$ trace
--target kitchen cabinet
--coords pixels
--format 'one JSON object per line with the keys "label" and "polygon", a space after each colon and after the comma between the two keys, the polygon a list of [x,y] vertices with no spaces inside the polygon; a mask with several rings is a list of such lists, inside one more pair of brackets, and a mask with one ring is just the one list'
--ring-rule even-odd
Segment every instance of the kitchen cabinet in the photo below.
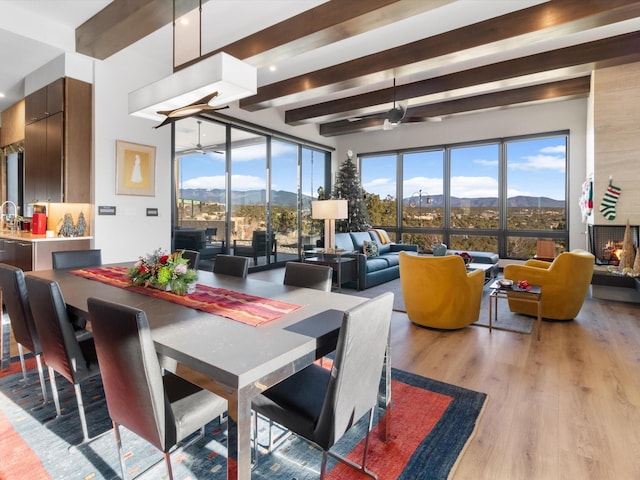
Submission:
{"label": "kitchen cabinet", "polygon": [[[90,203],[92,135],[92,88],[91,84],[70,78],[63,78],[28,96],[25,105],[25,116],[24,191],[23,197],[25,204],[39,202]],[[41,117],[34,121],[28,119]]]}
{"label": "kitchen cabinet", "polygon": [[50,84],[27,96],[25,100],[25,124],[29,124],[38,121],[64,110],[64,89],[65,79],[61,78]]}
{"label": "kitchen cabinet", "polygon": [[8,238],[2,238],[0,241],[0,254],[3,263],[15,266],[25,271],[32,271],[33,245],[31,242]]}

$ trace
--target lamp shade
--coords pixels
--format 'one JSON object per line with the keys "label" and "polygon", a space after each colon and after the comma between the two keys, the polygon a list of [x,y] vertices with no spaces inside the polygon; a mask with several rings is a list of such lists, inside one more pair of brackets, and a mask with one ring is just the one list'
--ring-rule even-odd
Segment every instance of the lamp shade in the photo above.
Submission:
{"label": "lamp shade", "polygon": [[172,110],[188,105],[217,91],[218,94],[209,105],[223,105],[257,93],[257,71],[255,67],[228,54],[222,52],[183,69],[178,71],[169,76],[129,93],[129,114],[153,120],[162,120],[166,117],[156,112]]}
{"label": "lamp shade", "polygon": [[338,219],[344,219],[348,217],[348,201],[343,199],[338,199],[334,200],[320,200],[311,202],[311,217],[314,219],[329,219],[333,220]]}

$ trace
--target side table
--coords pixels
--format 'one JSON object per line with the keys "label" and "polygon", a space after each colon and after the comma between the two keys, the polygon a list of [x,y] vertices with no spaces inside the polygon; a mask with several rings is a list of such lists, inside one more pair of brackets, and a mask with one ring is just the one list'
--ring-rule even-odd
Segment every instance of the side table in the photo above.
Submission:
{"label": "side table", "polygon": [[497,280],[490,286],[489,303],[489,329],[491,333],[493,326],[493,321],[497,319],[498,299],[502,298],[506,299],[511,298],[516,298],[520,301],[537,304],[537,340],[540,341],[542,302],[542,288],[538,285],[530,285],[528,290],[509,287],[503,287]]}
{"label": "side table", "polygon": [[329,266],[332,267],[336,276],[336,282],[337,290],[340,291],[342,284],[351,281],[358,283],[357,266],[356,259],[353,257],[345,257],[340,254],[333,254],[329,255],[322,255],[315,257],[304,258],[302,262],[312,264]]}

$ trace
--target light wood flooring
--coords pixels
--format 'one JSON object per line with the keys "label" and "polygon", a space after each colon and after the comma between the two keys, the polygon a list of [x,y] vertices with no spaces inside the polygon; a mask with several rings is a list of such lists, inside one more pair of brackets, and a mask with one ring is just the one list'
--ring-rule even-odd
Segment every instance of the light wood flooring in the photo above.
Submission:
{"label": "light wood flooring", "polygon": [[[394,312],[392,322],[392,365],[397,368],[488,394],[489,399],[475,436],[468,446],[453,476],[453,480],[550,480],[561,479],[640,480],[640,305],[588,298],[577,318],[568,322],[543,322],[540,341],[533,335],[494,330],[490,335],[488,328],[470,327],[457,331],[436,331],[412,325],[405,314]],[[252,274],[252,277],[281,281],[282,270]]]}
{"label": "light wood flooring", "polygon": [[[468,446],[453,476],[453,480],[553,480],[559,479],[640,480],[640,305],[588,298],[577,318],[569,322],[542,322],[541,342],[533,335],[494,330],[490,335],[488,328],[470,327],[457,331],[436,331],[412,325],[405,314],[394,312],[392,322],[392,365],[397,368],[488,394],[489,400],[475,436]],[[252,278],[282,282],[283,269],[250,274]],[[11,355],[18,355],[14,344]]]}

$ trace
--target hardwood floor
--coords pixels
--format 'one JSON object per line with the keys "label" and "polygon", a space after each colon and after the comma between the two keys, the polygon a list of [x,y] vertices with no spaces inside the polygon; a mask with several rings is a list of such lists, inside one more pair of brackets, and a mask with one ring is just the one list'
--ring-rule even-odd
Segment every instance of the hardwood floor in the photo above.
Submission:
{"label": "hardwood floor", "polygon": [[[640,305],[606,301],[588,298],[577,318],[569,322],[542,322],[541,342],[533,335],[494,330],[490,335],[488,328],[470,327],[456,331],[436,331],[413,325],[405,314],[394,312],[392,322],[392,365],[398,368],[488,394],[489,400],[475,436],[468,446],[452,478],[475,480],[635,479],[640,478]],[[281,281],[282,271],[252,273],[257,278]]]}
{"label": "hardwood floor", "polygon": [[[640,479],[640,305],[588,298],[577,318],[569,322],[543,322],[540,342],[532,335],[495,330],[490,334],[488,328],[470,327],[456,331],[436,331],[416,326],[402,313],[394,312],[392,322],[392,363],[394,367],[488,394],[489,400],[475,436],[468,446],[453,476],[453,480],[519,480],[608,479],[625,480]],[[252,278],[282,282],[283,269],[250,274]],[[11,355],[18,355],[14,344]],[[489,315],[485,309],[479,315]]]}

